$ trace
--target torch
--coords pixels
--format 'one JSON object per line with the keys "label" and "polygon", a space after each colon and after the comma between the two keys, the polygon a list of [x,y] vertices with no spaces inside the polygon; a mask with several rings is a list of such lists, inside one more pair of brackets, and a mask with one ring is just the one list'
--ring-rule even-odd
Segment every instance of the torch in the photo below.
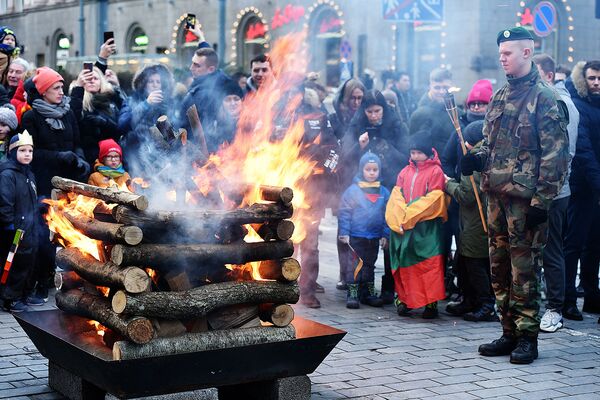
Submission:
{"label": "torch", "polygon": [[25,232],[21,229],[17,229],[9,252],[4,266],[2,275],[0,279],[0,283],[4,285],[7,281],[12,264],[14,256],[22,239]]}
{"label": "torch", "polygon": [[[444,98],[445,107],[452,122],[458,136],[462,151],[463,155],[467,155],[467,149],[464,140],[462,132],[459,121],[458,112],[454,96],[452,93],[447,93]],[[473,175],[470,175],[470,181],[472,186],[479,211],[480,217],[484,231],[487,233],[487,228],[481,202],[477,188],[474,179]]]}

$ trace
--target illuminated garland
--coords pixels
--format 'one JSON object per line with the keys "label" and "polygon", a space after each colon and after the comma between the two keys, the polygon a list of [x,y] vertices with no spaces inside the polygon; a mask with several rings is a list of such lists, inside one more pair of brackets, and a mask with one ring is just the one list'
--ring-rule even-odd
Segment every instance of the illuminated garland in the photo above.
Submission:
{"label": "illuminated garland", "polygon": [[308,24],[311,18],[313,12],[322,6],[328,6],[332,8],[336,13],[339,18],[341,26],[340,37],[344,37],[346,33],[343,28],[345,22],[343,19],[343,12],[340,7],[340,6],[336,4],[333,0],[318,0],[308,7],[308,13],[305,14],[306,21],[304,25],[305,28],[308,28]]}
{"label": "illuminated garland", "polygon": [[265,31],[265,37],[264,35],[265,42],[262,46],[266,49],[270,48],[269,47],[269,42],[270,38],[268,22],[266,21],[262,12],[258,8],[254,7],[246,7],[238,12],[236,19],[231,30],[232,39],[231,40],[232,43],[231,48],[231,64],[236,65],[237,51],[237,31],[240,24],[243,19],[250,14],[257,16],[261,21],[264,27]]}
{"label": "illuminated garland", "polygon": [[440,54],[441,62],[440,67],[442,68],[446,68],[446,65],[447,66],[445,62],[446,56],[445,50],[446,46],[447,45],[445,41],[447,36],[447,31],[446,33],[445,29],[447,25],[446,21],[442,21],[441,24],[441,30],[440,34],[441,38],[440,43],[441,52]]}
{"label": "illuminated garland", "polygon": [[[172,38],[170,44],[169,49],[165,51],[165,54],[176,53],[178,44],[177,41],[178,34],[181,27],[181,24],[184,23],[187,17],[187,13],[186,13],[184,14],[183,14],[177,19],[175,24],[172,28]],[[200,29],[202,29],[202,25],[197,22],[195,22],[199,25]]]}

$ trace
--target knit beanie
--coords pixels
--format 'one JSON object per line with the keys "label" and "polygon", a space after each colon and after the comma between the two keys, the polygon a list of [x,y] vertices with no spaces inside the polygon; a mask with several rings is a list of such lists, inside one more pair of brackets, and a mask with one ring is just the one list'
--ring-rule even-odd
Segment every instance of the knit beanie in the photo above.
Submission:
{"label": "knit beanie", "polygon": [[235,95],[241,98],[242,100],[244,97],[244,93],[240,86],[239,86],[238,82],[231,79],[227,79],[224,83],[222,87],[222,91],[223,97],[229,96],[231,95]]}
{"label": "knit beanie", "polygon": [[15,113],[11,108],[6,107],[2,106],[4,107],[0,107],[0,123],[1,123],[8,126],[12,132],[16,130],[18,126],[18,122],[17,117]]}
{"label": "knit beanie", "polygon": [[6,26],[2,26],[1,28],[0,26],[0,43],[2,43],[4,39],[7,35],[11,35],[14,37],[15,41],[15,47],[19,46],[18,45],[18,42],[15,34],[13,30]]}
{"label": "knit beanie", "polygon": [[57,82],[62,81],[64,82],[64,80],[60,74],[52,69],[48,67],[41,67],[36,70],[36,74],[33,78],[33,82],[39,94],[42,95],[54,84]]}
{"label": "knit beanie", "polygon": [[381,178],[381,171],[382,167],[380,158],[375,154],[369,151],[368,150],[361,158],[359,162],[359,167],[356,176],[355,180],[361,181],[365,179],[363,175],[363,170],[366,164],[371,163],[376,163],[379,168],[379,175]]}
{"label": "knit beanie", "polygon": [[488,104],[490,102],[493,92],[492,85],[490,81],[486,80],[478,80],[473,86],[470,92],[469,92],[466,104],[468,105],[474,102],[480,102]]}
{"label": "knit beanie", "polygon": [[433,151],[432,147],[433,147],[432,141],[430,133],[426,130],[420,130],[411,137],[409,145],[409,150],[419,150],[425,154],[429,157],[433,157]]}
{"label": "knit beanie", "polygon": [[122,159],[122,150],[120,146],[112,139],[107,139],[99,142],[99,153],[98,160],[101,161],[111,152],[117,152],[121,157]]}
{"label": "knit beanie", "polygon": [[471,123],[465,128],[463,133],[464,139],[468,143],[473,146],[483,140],[483,130],[484,120],[478,120]]}

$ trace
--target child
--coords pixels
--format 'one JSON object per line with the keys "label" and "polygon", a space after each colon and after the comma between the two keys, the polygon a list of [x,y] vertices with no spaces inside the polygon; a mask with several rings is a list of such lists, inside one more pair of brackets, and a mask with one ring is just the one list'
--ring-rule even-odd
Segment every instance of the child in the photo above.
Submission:
{"label": "child", "polygon": [[8,27],[2,26],[0,29],[0,52],[1,52],[9,56],[16,57],[20,54],[20,49],[14,31]]}
{"label": "child", "polygon": [[0,163],[0,261],[3,267],[18,229],[24,230],[23,235],[13,259],[6,283],[0,286],[0,296],[3,301],[3,307],[5,311],[18,312],[25,311],[28,305],[40,305],[44,304],[43,300],[27,295],[33,291],[33,268],[38,245],[38,236],[35,229],[37,218],[37,195],[34,175],[31,171],[30,164],[33,158],[33,139],[26,130],[21,134],[15,135],[10,142],[7,162]]}
{"label": "child", "polygon": [[9,144],[10,139],[16,130],[18,126],[17,118],[15,112],[11,109],[7,107],[0,107],[0,161],[4,160],[8,154],[8,150]]}
{"label": "child", "polygon": [[359,290],[360,292],[360,302],[375,307],[383,307],[383,300],[376,295],[374,285],[374,265],[377,259],[379,244],[382,248],[387,247],[387,239],[389,235],[389,229],[385,221],[385,207],[390,195],[388,189],[381,185],[379,178],[381,169],[381,161],[375,154],[368,152],[361,157],[357,174],[352,185],[343,193],[338,213],[339,235],[338,240],[345,245],[349,244],[363,261],[363,265],[355,280],[354,275],[354,262],[345,263],[344,280],[348,286],[346,307],[352,309],[359,309]]}
{"label": "child", "polygon": [[413,137],[410,146],[410,163],[399,174],[386,209],[386,220],[392,231],[391,235],[390,251],[395,287],[397,295],[396,306],[399,315],[408,315],[411,309],[426,306],[422,316],[425,320],[438,317],[437,301],[445,298],[444,277],[444,256],[442,224],[447,218],[447,201],[443,191],[445,179],[437,153],[432,147],[431,136],[425,131],[419,131]]}
{"label": "child", "polygon": [[88,180],[89,184],[100,187],[109,187],[116,186],[120,188],[126,187],[129,188],[131,181],[129,174],[124,170],[122,162],[122,148],[112,139],[107,139],[99,142],[99,156],[95,163],[94,168],[95,172],[91,174]]}
{"label": "child", "polygon": [[[450,178],[446,183],[446,192],[454,198],[459,204],[459,216],[460,230],[457,249],[457,265],[464,276],[463,285],[463,302],[448,305],[446,311],[454,315],[462,315],[464,320],[471,321],[499,321],[494,307],[495,298],[491,285],[489,252],[487,235],[483,228],[471,181],[466,176],[461,176],[460,182]],[[478,150],[483,137],[482,133],[483,121],[473,121],[464,131],[464,135],[467,146],[474,151]],[[473,178],[483,206],[482,213],[486,215],[485,198],[479,189],[480,173],[474,171]],[[473,143],[475,147],[468,144]]]}

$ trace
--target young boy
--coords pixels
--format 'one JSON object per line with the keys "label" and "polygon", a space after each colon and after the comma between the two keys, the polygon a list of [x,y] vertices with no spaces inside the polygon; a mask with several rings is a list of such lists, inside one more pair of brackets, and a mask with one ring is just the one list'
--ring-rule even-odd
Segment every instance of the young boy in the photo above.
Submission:
{"label": "young boy", "polygon": [[0,107],[0,162],[6,158],[8,154],[8,150],[10,138],[14,133],[18,127],[18,123],[17,118],[15,112],[11,109],[7,107]]}
{"label": "young boy", "polygon": [[108,187],[115,186],[122,188],[125,186],[129,187],[131,182],[129,174],[124,170],[122,162],[122,148],[112,139],[107,139],[99,142],[99,156],[95,163],[94,168],[95,172],[91,174],[88,180],[89,184],[100,187]]}
{"label": "young boy", "polygon": [[0,261],[3,268],[18,229],[24,231],[11,265],[5,284],[0,284],[0,296],[3,301],[3,309],[12,312],[21,312],[26,310],[28,305],[43,305],[43,300],[27,295],[33,291],[33,268],[38,245],[38,237],[35,227],[37,219],[37,195],[34,175],[31,171],[30,164],[33,158],[33,139],[25,130],[22,134],[15,135],[10,141],[8,159],[0,164]]}
{"label": "young boy", "polygon": [[363,261],[363,265],[355,279],[354,274],[354,266],[352,262],[344,263],[348,266],[344,272],[344,279],[347,284],[347,309],[359,309],[359,291],[360,293],[360,302],[375,307],[383,307],[383,300],[376,295],[374,284],[374,265],[377,259],[379,246],[387,248],[387,239],[389,235],[389,229],[385,221],[385,208],[390,195],[388,189],[381,185],[379,180],[381,165],[379,157],[372,153],[368,152],[361,157],[358,171],[353,183],[342,195],[338,215],[339,235],[338,240],[345,245],[349,244]]}
{"label": "young boy", "polygon": [[437,301],[445,298],[444,277],[444,256],[442,224],[447,218],[447,200],[443,191],[445,179],[437,153],[432,147],[432,141],[427,131],[419,131],[413,137],[410,146],[410,163],[399,174],[386,209],[386,220],[392,231],[391,235],[390,250],[395,287],[397,295],[396,306],[399,315],[408,315],[411,309],[426,306],[422,316],[425,320],[438,317]]}

